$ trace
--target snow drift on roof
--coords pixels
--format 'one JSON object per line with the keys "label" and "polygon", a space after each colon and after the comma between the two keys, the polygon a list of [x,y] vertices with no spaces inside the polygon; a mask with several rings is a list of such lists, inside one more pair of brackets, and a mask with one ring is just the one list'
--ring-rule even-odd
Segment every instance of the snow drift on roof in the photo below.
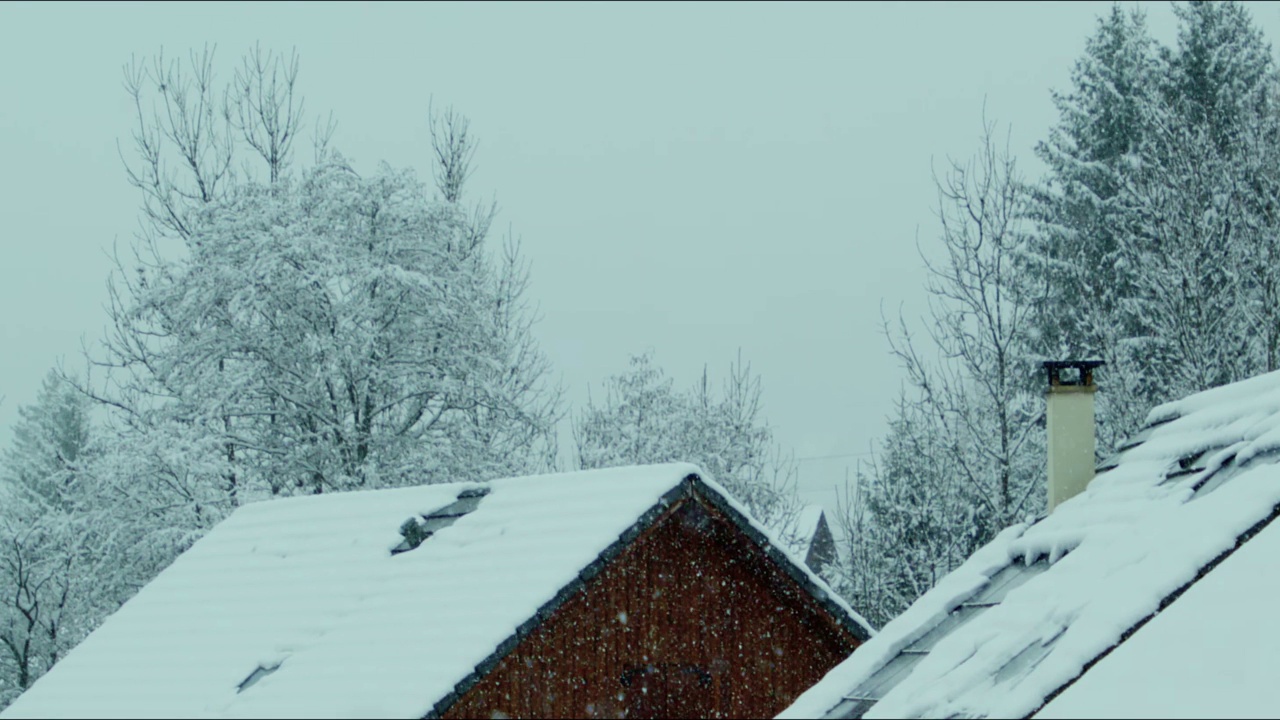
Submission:
{"label": "snow drift on roof", "polygon": [[[1036,524],[1019,524],[1001,533],[795,702],[779,717],[814,717],[865,713],[865,717],[1025,716],[1036,711],[1049,697],[1080,676],[1085,667],[1120,642],[1123,636],[1235,547],[1239,537],[1269,521],[1280,502],[1280,411],[1280,373],[1271,373],[1154,408],[1147,420],[1153,426],[1143,442],[1121,453],[1115,468],[1098,476],[1085,491]],[[1005,569],[1039,560],[1050,565],[1012,590],[998,602],[974,610],[964,623],[955,621],[959,608]],[[952,624],[924,653],[907,647],[945,622]],[[895,678],[884,677],[895,662],[904,667],[915,663]],[[1201,687],[1230,679],[1220,674],[1202,679]],[[1105,658],[1084,676],[1108,672]],[[1213,686],[1205,692],[1230,692],[1226,686]],[[1183,628],[1180,638],[1204,633]],[[1188,645],[1177,657],[1194,650]]]}

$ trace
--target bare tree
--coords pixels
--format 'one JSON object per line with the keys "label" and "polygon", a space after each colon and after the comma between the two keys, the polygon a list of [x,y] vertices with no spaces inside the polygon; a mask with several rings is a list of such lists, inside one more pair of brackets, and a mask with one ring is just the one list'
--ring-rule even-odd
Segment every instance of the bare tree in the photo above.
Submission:
{"label": "bare tree", "polygon": [[134,104],[137,125],[132,135],[136,159],[132,163],[121,154],[129,182],[143,193],[143,211],[154,231],[167,231],[185,239],[191,233],[191,209],[222,197],[231,178],[234,147],[231,109],[225,93],[218,93],[213,72],[214,50],[206,47],[202,53],[190,52],[185,69],[177,60],[166,61],[162,50],[150,63],[134,58],[124,69],[124,87]]}
{"label": "bare tree", "polygon": [[926,335],[938,353],[936,359],[927,356],[900,313],[895,327],[885,320],[883,327],[892,351],[907,372],[907,385],[877,459],[859,471],[857,489],[840,520],[852,551],[841,582],[856,608],[881,622],[894,616],[1003,527],[1043,507],[1041,448],[1043,440],[1043,403],[1033,390],[1034,366],[1025,355],[1031,324],[1031,306],[1014,261],[1029,239],[1023,229],[1025,193],[1006,139],[1003,148],[997,146],[994,124],[984,120],[979,151],[967,162],[949,161],[946,171],[936,177],[940,229],[937,254],[920,251],[928,271],[929,314],[925,322]]}
{"label": "bare tree", "polygon": [[449,107],[438,114],[431,104],[428,117],[429,130],[436,161],[433,165],[435,182],[444,199],[448,202],[456,202],[461,198],[463,188],[474,170],[472,166],[477,144],[469,133],[469,119]]}
{"label": "bare tree", "polygon": [[[428,128],[434,156],[433,176],[437,190],[444,201],[453,204],[460,203],[464,188],[474,172],[473,162],[478,143],[469,132],[470,120],[450,107],[438,113],[432,103],[428,112]],[[487,203],[477,202],[469,211],[466,241],[471,247],[480,244],[488,234],[499,209],[495,199]]]}
{"label": "bare tree", "polygon": [[236,72],[231,90],[235,112],[232,117],[234,125],[245,141],[267,164],[270,183],[274,185],[288,168],[291,161],[292,149],[303,115],[304,100],[295,92],[299,66],[296,50],[292,52],[287,60],[269,50],[264,53],[260,46],[256,46],[243,57],[241,66]]}
{"label": "bare tree", "polygon": [[[0,606],[0,644],[12,669],[11,678],[16,687],[14,695],[26,689],[60,658],[70,646],[62,635],[62,623],[72,602],[72,567],[75,557],[54,538],[45,519],[20,523],[13,519],[0,518],[0,586],[6,590],[5,603]],[[0,707],[7,703],[4,693],[0,691]]]}
{"label": "bare tree", "polygon": [[930,315],[925,329],[940,355],[938,364],[924,360],[900,316],[897,333],[886,331],[892,351],[907,370],[908,378],[947,435],[956,466],[994,522],[1001,526],[1036,505],[1030,476],[1019,472],[1019,459],[1043,415],[1028,394],[1035,369],[1025,356],[1031,321],[1030,290],[1022,285],[1014,259],[1026,249],[1025,192],[1006,138],[1003,149],[996,147],[994,124],[984,119],[979,152],[964,164],[950,159],[947,172],[936,179],[943,259],[937,262],[921,252],[929,274]]}
{"label": "bare tree", "polygon": [[[297,90],[299,63],[296,51],[286,57],[257,46],[245,54],[229,85],[218,84],[215,72],[216,47],[207,46],[200,52],[191,51],[185,64],[165,57],[163,49],[150,61],[133,58],[123,69],[123,85],[135,108],[132,161],[120,150],[129,183],[142,192],[144,217],[148,220],[147,233],[189,239],[192,231],[192,214],[207,204],[224,198],[239,182],[253,175],[251,167],[244,161],[236,171],[237,150],[242,142],[265,163],[270,184],[275,184],[291,166],[293,146],[304,118],[304,100]],[[317,154],[327,147],[334,128],[331,116],[327,125],[316,126]]]}

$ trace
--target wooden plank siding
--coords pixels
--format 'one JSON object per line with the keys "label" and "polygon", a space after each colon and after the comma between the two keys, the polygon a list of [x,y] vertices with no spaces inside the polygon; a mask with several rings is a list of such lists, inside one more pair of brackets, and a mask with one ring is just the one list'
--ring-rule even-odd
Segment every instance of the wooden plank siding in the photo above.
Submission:
{"label": "wooden plank siding", "polygon": [[859,641],[789,577],[717,509],[694,494],[683,498],[556,610],[442,715],[447,718],[478,717],[773,717],[857,647]]}

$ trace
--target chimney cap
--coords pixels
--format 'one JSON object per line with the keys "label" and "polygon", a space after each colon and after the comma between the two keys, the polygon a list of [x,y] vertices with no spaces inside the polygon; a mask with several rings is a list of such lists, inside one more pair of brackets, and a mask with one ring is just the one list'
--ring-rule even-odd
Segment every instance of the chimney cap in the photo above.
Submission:
{"label": "chimney cap", "polygon": [[1063,360],[1061,361],[1044,361],[1041,366],[1047,369],[1077,368],[1084,369],[1091,369],[1107,364],[1102,360]]}
{"label": "chimney cap", "polygon": [[[1105,364],[1103,360],[1063,360],[1061,361],[1044,361],[1041,366],[1046,370],[1050,387],[1071,386],[1084,386],[1089,387],[1093,386],[1093,369]],[[1074,380],[1066,380],[1061,377],[1062,369],[1075,369],[1079,372]]]}

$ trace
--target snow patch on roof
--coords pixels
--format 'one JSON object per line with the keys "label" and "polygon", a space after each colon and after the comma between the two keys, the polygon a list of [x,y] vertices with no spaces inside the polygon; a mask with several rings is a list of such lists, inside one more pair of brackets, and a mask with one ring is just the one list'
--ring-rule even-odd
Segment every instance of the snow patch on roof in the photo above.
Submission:
{"label": "snow patch on roof", "polygon": [[[1087,664],[1117,644],[1125,632],[1156,612],[1164,599],[1194,580],[1204,567],[1235,546],[1238,536],[1269,518],[1280,501],[1280,467],[1272,464],[1280,436],[1280,373],[1272,373],[1156,407],[1148,418],[1157,425],[1144,442],[1120,454],[1118,467],[1097,477],[1085,491],[1036,524],[1007,529],[808,691],[779,717],[818,717],[827,713],[1004,567],[1046,555],[1053,565],[1010,592],[1002,601],[949,633],[866,712],[865,717],[1024,716],[1036,710],[1048,696],[1076,678]],[[1105,671],[1105,659],[1084,677]],[[1200,469],[1171,477],[1185,466]]]}

